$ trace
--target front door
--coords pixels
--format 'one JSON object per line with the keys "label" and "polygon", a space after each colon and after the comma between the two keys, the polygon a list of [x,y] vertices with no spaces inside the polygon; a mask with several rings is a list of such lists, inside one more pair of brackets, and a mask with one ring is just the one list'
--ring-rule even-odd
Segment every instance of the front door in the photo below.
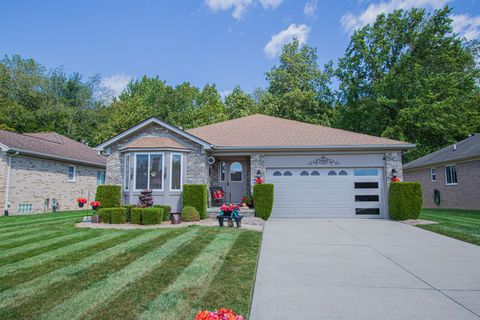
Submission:
{"label": "front door", "polygon": [[221,161],[219,168],[219,184],[227,194],[226,197],[226,202],[230,201],[233,203],[241,204],[241,199],[246,192],[247,179],[246,174],[246,165],[245,161],[234,160],[232,161]]}

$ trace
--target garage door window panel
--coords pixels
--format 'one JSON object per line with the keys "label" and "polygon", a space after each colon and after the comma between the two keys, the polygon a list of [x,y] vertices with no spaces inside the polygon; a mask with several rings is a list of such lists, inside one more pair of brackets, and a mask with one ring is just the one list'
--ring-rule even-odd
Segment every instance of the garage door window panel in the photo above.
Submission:
{"label": "garage door window panel", "polygon": [[378,169],[354,169],[354,176],[378,176]]}
{"label": "garage door window panel", "polygon": [[311,176],[320,176],[320,173],[317,171],[312,171]]}
{"label": "garage door window panel", "polygon": [[337,172],[332,170],[333,171],[329,171],[328,174],[330,176],[336,176],[337,174]]}
{"label": "garage door window panel", "polygon": [[293,176],[292,172],[288,171],[285,171],[283,174],[283,176]]}
{"label": "garage door window panel", "polygon": [[378,202],[379,200],[379,195],[355,195],[355,201],[358,202]]}
{"label": "garage door window panel", "polygon": [[354,183],[355,189],[378,189],[379,187],[379,186],[378,182],[356,182]]}
{"label": "garage door window panel", "polygon": [[302,176],[309,176],[309,172],[304,170],[305,171],[303,171],[299,174]]}
{"label": "garage door window panel", "polygon": [[282,176],[282,173],[279,171],[275,171],[273,174],[273,176]]}
{"label": "garage door window panel", "polygon": [[380,213],[380,209],[378,208],[356,208],[356,214],[359,215],[379,215]]}

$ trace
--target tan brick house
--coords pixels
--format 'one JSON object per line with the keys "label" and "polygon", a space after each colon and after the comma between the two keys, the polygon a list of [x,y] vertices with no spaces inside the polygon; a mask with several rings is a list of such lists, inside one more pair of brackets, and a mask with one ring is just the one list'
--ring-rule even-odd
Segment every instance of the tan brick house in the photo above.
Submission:
{"label": "tan brick house", "polygon": [[[405,181],[416,181],[422,184],[424,203],[424,208],[450,208],[480,210],[480,135],[473,135],[466,139],[437,151],[404,165],[404,177]],[[435,203],[435,194],[437,194],[437,198]]]}
{"label": "tan brick house", "polygon": [[76,197],[84,197],[91,201],[95,198],[96,186],[105,182],[105,175],[106,159],[91,148],[83,144],[56,133],[26,133],[22,134],[0,130],[0,210],[1,214],[15,215],[22,214],[50,212],[54,210],[77,210]]}
{"label": "tan brick house", "polygon": [[242,197],[251,191],[257,177],[275,185],[273,218],[297,218],[336,217],[369,218],[387,217],[387,189],[393,174],[402,177],[402,152],[414,146],[408,143],[306,123],[257,114],[245,117],[213,124],[184,131],[156,118],[150,118],[99,145],[97,149],[107,156],[107,183],[123,185],[123,203],[137,204],[142,189],[152,189],[155,203],[171,205],[173,213],[181,210],[182,184],[205,184],[211,187],[221,187],[226,193],[226,202],[240,203]]}

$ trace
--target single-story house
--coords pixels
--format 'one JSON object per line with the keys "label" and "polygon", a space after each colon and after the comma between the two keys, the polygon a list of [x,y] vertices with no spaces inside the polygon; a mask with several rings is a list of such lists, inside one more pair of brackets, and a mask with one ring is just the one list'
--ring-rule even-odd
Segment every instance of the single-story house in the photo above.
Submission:
{"label": "single-story house", "polygon": [[16,133],[8,131],[0,130],[0,212],[5,215],[11,215],[48,212],[62,210],[71,210],[78,209],[76,198],[83,197],[90,201],[95,199],[96,185],[105,183],[106,158],[90,147],[54,132],[42,133]]}
{"label": "single-story house", "polygon": [[404,175],[405,181],[416,181],[422,184],[424,203],[424,207],[429,208],[450,208],[480,210],[480,135],[476,134],[455,144],[451,145],[413,161],[404,165]]}
{"label": "single-story house", "polygon": [[107,156],[107,168],[106,179],[108,184],[119,184],[123,186],[123,203],[137,204],[141,189],[152,189],[155,203],[172,205],[172,212],[181,212],[181,196],[183,184],[204,184],[223,187],[228,202],[240,203],[242,197],[251,191],[257,177],[275,185],[273,217],[387,217],[387,189],[393,174],[402,177],[402,152],[415,146],[408,143],[306,123],[257,114],[245,117],[204,126],[184,131],[153,117],[146,120],[99,145],[97,149]]}

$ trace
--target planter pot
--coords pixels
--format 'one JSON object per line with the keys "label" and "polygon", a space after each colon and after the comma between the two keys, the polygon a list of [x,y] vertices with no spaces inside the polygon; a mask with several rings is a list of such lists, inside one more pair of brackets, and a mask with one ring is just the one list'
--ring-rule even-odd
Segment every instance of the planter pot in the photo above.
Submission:
{"label": "planter pot", "polygon": [[92,208],[95,212],[97,210],[97,206],[92,206]]}
{"label": "planter pot", "polygon": [[82,208],[84,207],[84,203],[78,203],[78,205],[81,209]]}
{"label": "planter pot", "polygon": [[179,224],[180,222],[180,214],[178,213],[172,213],[171,216],[171,224]]}

